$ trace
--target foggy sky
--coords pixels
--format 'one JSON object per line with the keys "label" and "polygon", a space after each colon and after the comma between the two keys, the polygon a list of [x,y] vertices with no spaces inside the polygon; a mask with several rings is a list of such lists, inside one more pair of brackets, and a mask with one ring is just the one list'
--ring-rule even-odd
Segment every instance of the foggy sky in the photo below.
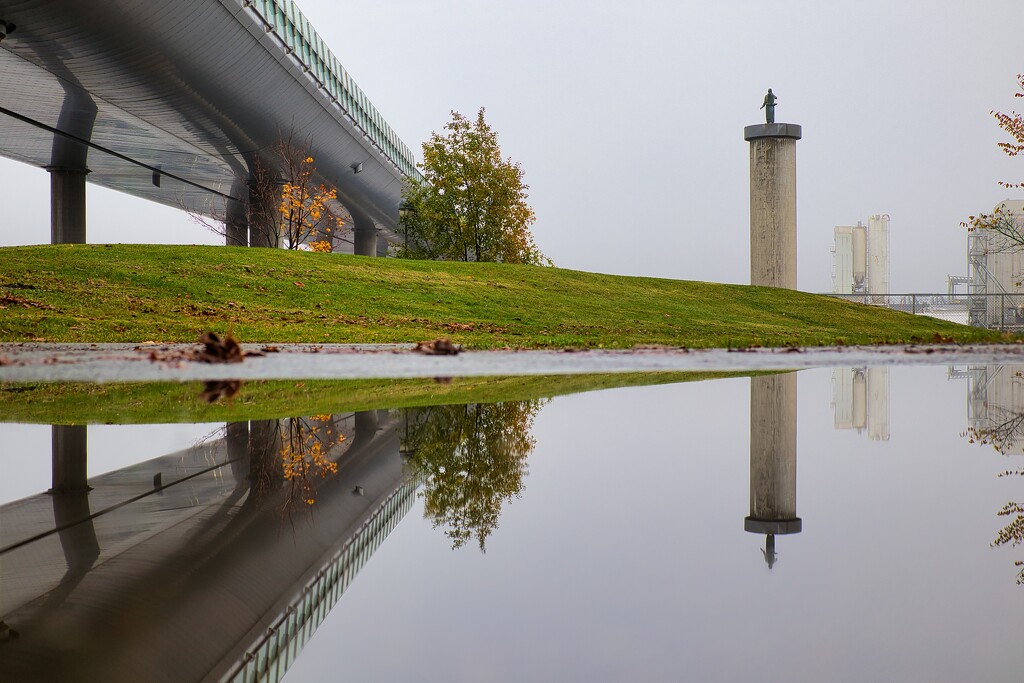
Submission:
{"label": "foggy sky", "polygon": [[[977,3],[913,0],[868,1],[855,3],[786,2],[549,2],[483,3],[470,0],[391,0],[381,3],[300,0],[299,6],[391,126],[418,155],[420,143],[446,123],[453,108],[469,115],[484,105],[505,154],[522,163],[538,220],[533,231],[539,247],[561,267],[613,273],[741,283],[749,282],[748,152],[742,126],[764,121],[758,107],[768,86],[779,96],[776,121],[802,124],[805,137],[797,143],[799,288],[810,291],[830,291],[832,228],[889,213],[892,291],[945,291],[945,275],[966,272],[965,235],[959,221],[1012,195],[995,181],[1024,179],[1024,159],[1008,159],[995,146],[1003,137],[988,111],[1024,108],[1016,92],[1015,74],[1024,71],[1024,44],[1019,39],[1020,0],[986,0]],[[181,212],[89,185],[89,242],[221,242]],[[0,245],[43,243],[49,240],[48,177],[44,170],[0,159],[0,181],[5,208],[0,217]]]}

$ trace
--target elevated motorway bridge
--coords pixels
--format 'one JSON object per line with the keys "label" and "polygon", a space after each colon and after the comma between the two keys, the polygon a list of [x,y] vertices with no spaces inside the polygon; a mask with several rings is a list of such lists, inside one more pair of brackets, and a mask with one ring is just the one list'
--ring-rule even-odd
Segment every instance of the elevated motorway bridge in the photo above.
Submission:
{"label": "elevated motorway bridge", "polygon": [[255,196],[254,170],[260,162],[273,168],[272,148],[288,133],[311,143],[319,180],[337,188],[339,208],[352,215],[355,253],[370,255],[386,250],[386,239],[394,240],[403,179],[418,175],[413,156],[291,0],[106,0],[102,3],[73,0],[0,0],[0,119],[0,154],[48,170],[51,178],[51,243],[85,243],[85,181],[200,214],[224,217],[227,244],[271,246],[264,226],[251,225],[249,206],[268,198]]}

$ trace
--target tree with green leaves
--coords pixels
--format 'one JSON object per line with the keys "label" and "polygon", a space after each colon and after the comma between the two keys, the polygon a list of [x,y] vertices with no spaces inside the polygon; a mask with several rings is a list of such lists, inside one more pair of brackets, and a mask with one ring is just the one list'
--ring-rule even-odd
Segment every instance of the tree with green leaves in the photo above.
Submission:
{"label": "tree with green leaves", "polygon": [[530,228],[535,219],[534,211],[527,202],[528,185],[523,182],[524,171],[519,163],[502,157],[496,134],[484,119],[485,110],[481,107],[474,122],[453,110],[451,122],[445,125],[445,134],[433,133],[428,141],[423,144],[422,181],[410,181],[404,191],[400,232],[404,237],[398,256],[430,259],[537,264],[550,263],[534,243]]}
{"label": "tree with green leaves", "polygon": [[410,410],[404,440],[409,464],[424,481],[424,513],[436,528],[443,526],[455,549],[475,538],[481,551],[485,551],[487,538],[497,526],[503,504],[520,495],[527,470],[527,459],[536,443],[530,432],[534,418],[545,402],[534,400],[486,404],[452,405]]}

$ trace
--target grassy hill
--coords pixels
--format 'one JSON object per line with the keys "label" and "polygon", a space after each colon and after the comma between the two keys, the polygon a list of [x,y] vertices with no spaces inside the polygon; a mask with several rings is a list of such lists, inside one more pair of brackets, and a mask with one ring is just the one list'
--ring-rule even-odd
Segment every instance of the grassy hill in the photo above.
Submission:
{"label": "grassy hill", "polygon": [[972,342],[1001,340],[999,333],[788,290],[588,273],[554,268],[477,263],[444,263],[227,247],[122,245],[46,245],[0,248],[0,341],[103,342],[194,341],[203,330],[229,331],[244,342],[323,342],[356,343],[413,342],[446,336],[471,348],[629,347],[641,345],[716,347],[893,343],[941,340]]}

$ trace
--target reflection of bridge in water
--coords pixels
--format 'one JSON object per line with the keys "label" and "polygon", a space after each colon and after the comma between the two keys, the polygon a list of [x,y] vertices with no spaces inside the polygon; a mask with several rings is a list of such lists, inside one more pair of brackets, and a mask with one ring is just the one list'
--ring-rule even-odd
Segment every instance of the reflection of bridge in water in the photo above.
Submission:
{"label": "reflection of bridge in water", "polygon": [[315,485],[315,505],[293,496],[295,483],[280,476],[282,422],[229,423],[225,437],[91,479],[83,488],[77,470],[84,472],[82,432],[54,427],[54,489],[1,507],[0,568],[0,616],[11,630],[0,646],[0,681],[244,681],[278,679],[365,562],[414,503],[416,484],[404,473],[398,424],[382,412],[318,418],[317,430],[347,437],[327,454],[338,467]]}

